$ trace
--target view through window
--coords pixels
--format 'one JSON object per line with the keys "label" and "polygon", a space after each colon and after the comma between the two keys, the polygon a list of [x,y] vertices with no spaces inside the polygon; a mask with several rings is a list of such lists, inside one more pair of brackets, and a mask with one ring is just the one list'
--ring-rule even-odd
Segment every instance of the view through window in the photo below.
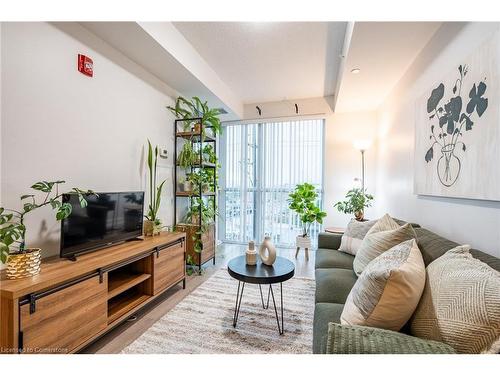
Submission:
{"label": "view through window", "polygon": [[[266,234],[270,235],[275,244],[281,246],[293,246],[297,235],[301,233],[300,223],[297,215],[288,208],[288,196],[297,184],[307,182],[314,185],[318,194],[318,203],[322,208],[323,184],[323,143],[324,121],[320,119],[229,125],[225,127],[221,140],[221,161],[222,167],[220,181],[221,186],[219,204],[219,237],[222,241],[242,243],[252,240],[260,242]],[[320,224],[311,226],[311,234],[314,239],[321,229]]]}

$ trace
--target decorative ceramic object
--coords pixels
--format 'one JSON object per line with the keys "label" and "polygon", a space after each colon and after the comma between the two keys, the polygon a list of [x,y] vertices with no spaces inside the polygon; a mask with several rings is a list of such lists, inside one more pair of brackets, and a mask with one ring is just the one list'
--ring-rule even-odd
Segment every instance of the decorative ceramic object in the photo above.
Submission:
{"label": "decorative ceramic object", "polygon": [[263,263],[270,266],[275,262],[276,258],[276,250],[269,236],[266,236],[260,247],[259,252],[260,257],[261,257]]}
{"label": "decorative ceramic object", "polygon": [[18,254],[12,254],[8,256],[7,265],[6,275],[8,279],[17,279],[29,277],[34,276],[40,273],[41,255],[41,249],[37,248],[30,249],[26,249],[24,253]]}
{"label": "decorative ceramic object", "polygon": [[256,265],[257,255],[257,251],[256,253],[254,242],[252,241],[250,241],[248,245],[248,249],[246,251],[246,264],[249,265]]}

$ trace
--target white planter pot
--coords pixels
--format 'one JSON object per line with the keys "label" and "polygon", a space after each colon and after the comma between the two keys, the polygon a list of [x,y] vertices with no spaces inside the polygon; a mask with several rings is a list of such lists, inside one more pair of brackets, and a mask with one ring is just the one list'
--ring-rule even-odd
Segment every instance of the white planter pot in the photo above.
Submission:
{"label": "white planter pot", "polygon": [[296,237],[296,246],[297,248],[301,248],[310,249],[311,247],[311,238],[308,236],[304,237],[299,235],[299,236]]}

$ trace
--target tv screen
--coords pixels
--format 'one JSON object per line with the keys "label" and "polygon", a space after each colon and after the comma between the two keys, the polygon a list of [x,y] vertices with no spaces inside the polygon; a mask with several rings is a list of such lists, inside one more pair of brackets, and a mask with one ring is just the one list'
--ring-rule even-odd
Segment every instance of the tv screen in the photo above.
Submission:
{"label": "tv screen", "polygon": [[99,196],[87,196],[87,206],[82,208],[79,202],[78,195],[74,194],[64,194],[62,198],[63,203],[70,203],[72,207],[72,214],[61,222],[61,234],[60,253],[61,257],[73,258],[78,254],[94,250],[143,235],[143,223],[144,192],[114,192],[112,193],[97,193]]}

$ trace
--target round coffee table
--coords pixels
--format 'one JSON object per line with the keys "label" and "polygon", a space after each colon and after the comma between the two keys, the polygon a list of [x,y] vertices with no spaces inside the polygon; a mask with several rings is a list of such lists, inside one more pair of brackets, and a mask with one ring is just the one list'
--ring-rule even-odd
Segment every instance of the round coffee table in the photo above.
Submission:
{"label": "round coffee table", "polygon": [[[231,259],[228,264],[228,273],[238,281],[238,287],[234,314],[233,319],[233,327],[236,327],[244,289],[245,283],[258,284],[263,308],[268,310],[269,304],[269,297],[272,297],[273,304],[278,327],[279,335],[283,334],[284,330],[283,303],[283,294],[282,283],[288,280],[294,276],[295,267],[292,261],[282,257],[276,257],[275,263],[271,266],[265,265],[259,260],[256,265],[252,266],[246,264],[246,258],[244,255]],[[280,283],[280,295],[281,325],[278,314],[272,284]],[[261,284],[269,284],[267,303],[265,306]]]}

